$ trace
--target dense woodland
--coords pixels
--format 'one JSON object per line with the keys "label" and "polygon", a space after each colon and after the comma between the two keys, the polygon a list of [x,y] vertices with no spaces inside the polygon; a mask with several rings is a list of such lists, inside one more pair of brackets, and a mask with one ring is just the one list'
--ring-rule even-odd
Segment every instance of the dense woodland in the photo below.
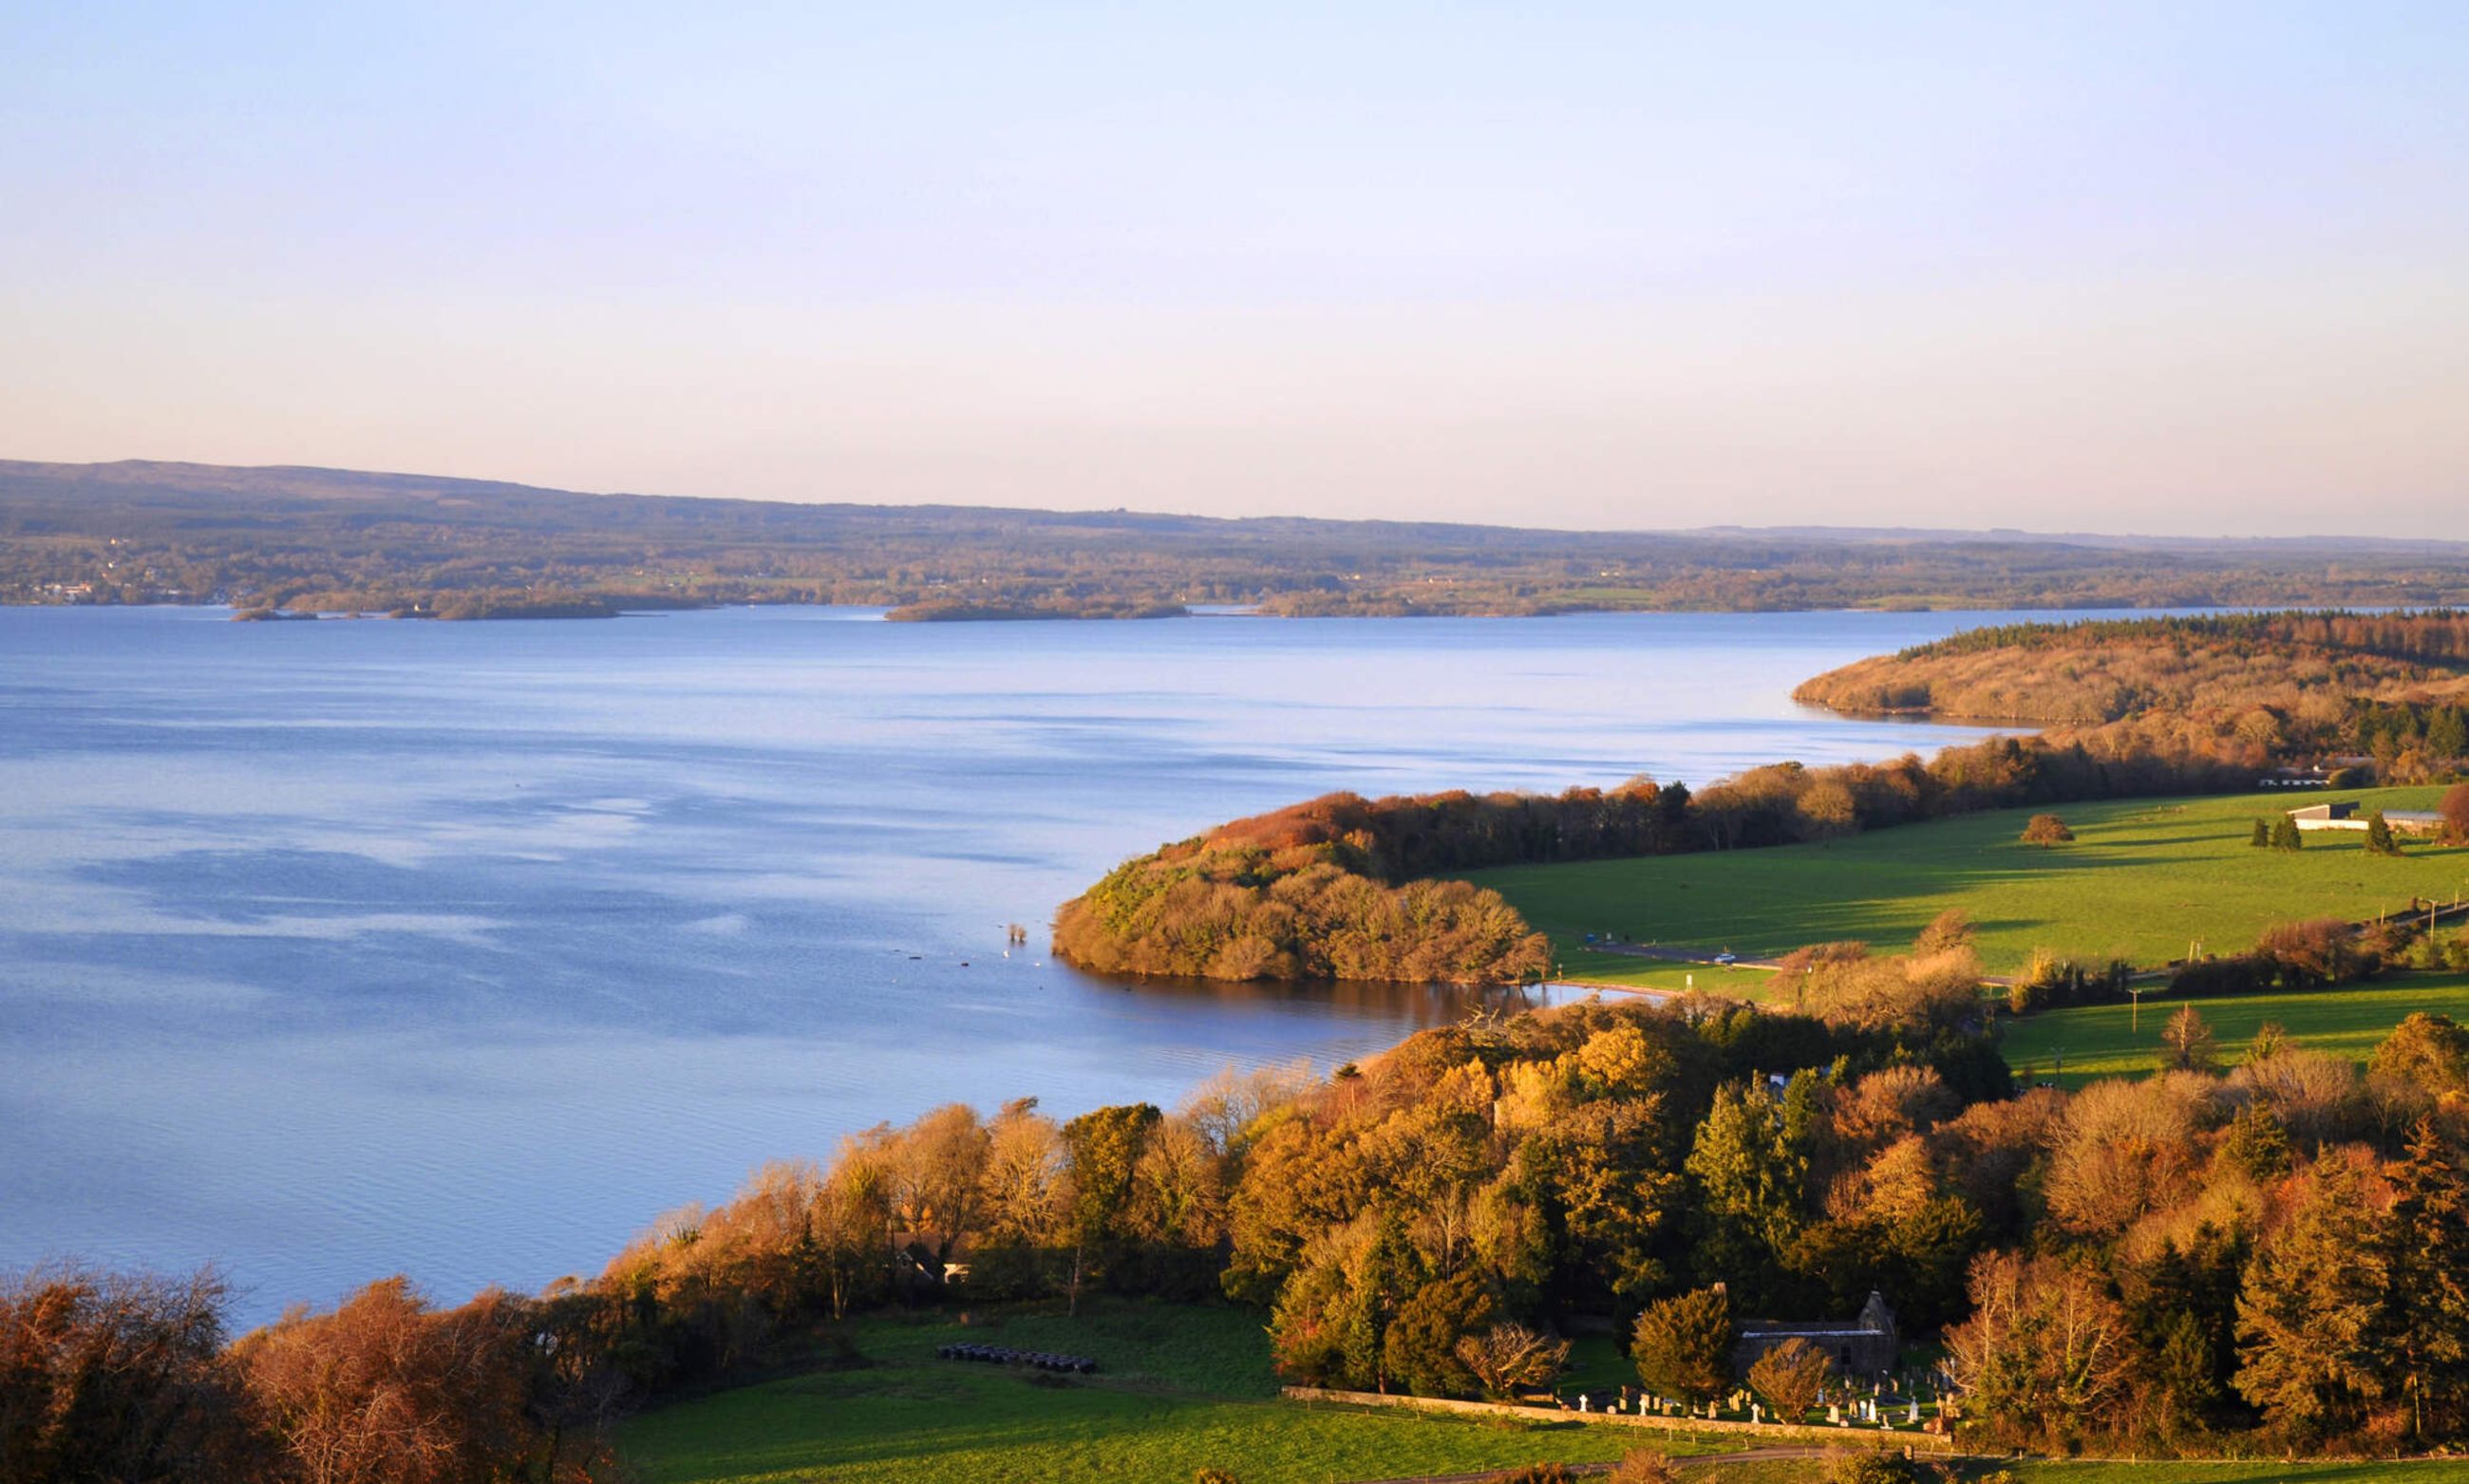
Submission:
{"label": "dense woodland", "polygon": [[1955,719],[2031,722],[2050,726],[2053,737],[2096,746],[2161,731],[2225,755],[2300,762],[2350,755],[2370,760],[2384,782],[2418,782],[2453,776],[2469,764],[2469,613],[2431,611],[2391,613],[2294,612],[1988,628],[1838,669],[1801,685],[1795,698],[1856,714],[1926,713]]}
{"label": "dense woodland", "polygon": [[1627,1337],[1645,1387],[1699,1399],[1745,1382],[1786,1406],[1811,1377],[1729,1373],[1728,1337],[1741,1316],[1842,1317],[1881,1289],[1915,1336],[1942,1336],[1973,1441],[2066,1450],[2412,1450],[2469,1438],[2469,1030],[2437,1016],[2404,1021],[2365,1068],[2275,1035],[2225,1073],[2191,1006],[2149,1078],[2018,1091],[1984,1024],[1966,923],[1950,913],[1902,954],[1839,947],[1813,961],[1798,1010],[1598,1002],[1433,1030],[1324,1080],[1300,1071],[1220,1075],[1171,1114],[1142,1104],[1053,1120],[1024,1100],[987,1116],[958,1105],[847,1139],[831,1163],[768,1166],[729,1202],[670,1215],[589,1279],[438,1311],[395,1279],[231,1340],[218,1283],[38,1271],[0,1287],[0,1450],[13,1480],[248,1478],[337,1484],[614,1478],[608,1426],[626,1409],[788,1363],[834,1363],[838,1319],[871,1309],[1139,1294],[1257,1306],[1282,1373],[1299,1381],[1434,1395],[1508,1397],[1551,1388],[1573,1331],[1610,1322]]}
{"label": "dense woodland", "polygon": [[573,493],[494,482],[291,468],[240,468],[176,464],[54,465],[0,462],[0,602],[230,602],[245,608],[464,617],[592,616],[646,606],[731,603],[849,603],[892,605],[918,619],[1140,617],[1177,613],[1188,604],[1253,604],[1281,615],[1536,614],[1606,609],[1774,610],[1880,605],[2045,607],[2469,603],[2469,545],[2369,540],[2174,541],[1914,532],[1709,530],[1687,533],[1572,533],[1435,524],[821,504]]}

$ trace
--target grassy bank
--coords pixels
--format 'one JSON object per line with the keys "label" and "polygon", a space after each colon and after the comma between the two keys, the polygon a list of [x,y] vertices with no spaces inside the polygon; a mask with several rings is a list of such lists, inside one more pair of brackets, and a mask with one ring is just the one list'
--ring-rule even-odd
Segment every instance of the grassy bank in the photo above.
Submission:
{"label": "grassy bank", "polygon": [[[1745,955],[1777,954],[1810,943],[1851,938],[1899,947],[1946,907],[1960,907],[1976,921],[1983,958],[1993,972],[2019,969],[2036,947],[2093,959],[2116,955],[2150,964],[2181,956],[2194,939],[2217,952],[2243,949],[2272,922],[2319,916],[2370,917],[2423,895],[2448,901],[2469,890],[2469,850],[2411,845],[2400,858],[2366,856],[2358,836],[2316,834],[2296,854],[2253,849],[2249,842],[2254,818],[2331,795],[2278,793],[2244,796],[2113,801],[2058,808],[2078,837],[2073,844],[2046,850],[2019,843],[2027,810],[2006,810],[1896,828],[1822,844],[1481,871],[1468,879],[1497,891],[1553,941],[1569,976],[1671,988],[1673,968],[1585,949],[1585,933],[1616,933],[1625,939],[1728,948]],[[2440,788],[2395,788],[2336,795],[2391,809],[2432,809]],[[1764,980],[1741,970],[1713,982],[1699,970],[1699,988],[1753,989]]]}
{"label": "grassy bank", "polygon": [[[1638,1440],[1620,1431],[1540,1418],[1534,1424],[1465,1420],[1278,1401],[1261,1316],[1249,1311],[1115,1302],[1085,1309],[1077,1320],[1057,1313],[1012,1316],[999,1327],[867,1319],[852,1329],[867,1366],[808,1373],[661,1408],[629,1423],[620,1445],[649,1484],[984,1484],[1081,1480],[1180,1484],[1204,1465],[1228,1469],[1246,1484],[1307,1484],[1499,1469],[1548,1459],[1573,1463],[1610,1460]],[[1062,1381],[996,1366],[935,1359],[935,1347],[961,1339],[1090,1356],[1101,1362],[1097,1377]]]}
{"label": "grassy bank", "polygon": [[[2008,1469],[2025,1484],[2469,1484],[2469,1460],[2441,1459],[2400,1462],[2093,1462],[2026,1461],[2009,1464],[1981,1461],[1967,1465],[1961,1476],[1973,1479],[1998,1469]],[[1693,1474],[1722,1484],[1811,1484],[1820,1477],[1820,1466],[1802,1460],[1715,1462],[1692,1470]]]}

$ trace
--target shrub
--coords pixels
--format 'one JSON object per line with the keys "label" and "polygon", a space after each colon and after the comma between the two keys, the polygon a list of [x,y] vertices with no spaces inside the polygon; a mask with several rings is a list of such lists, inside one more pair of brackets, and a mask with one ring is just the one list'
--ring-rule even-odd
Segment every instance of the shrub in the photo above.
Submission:
{"label": "shrub", "polygon": [[1678,1484],[1681,1474],[1677,1463],[1668,1454],[1650,1448],[1637,1448],[1624,1454],[1607,1475],[1608,1484]]}
{"label": "shrub", "polygon": [[1826,1484],[1915,1484],[1930,1476],[1912,1461],[1878,1451],[1838,1450],[1828,1454],[1822,1477]]}
{"label": "shrub", "polygon": [[2246,954],[2188,963],[2180,968],[2169,980],[2166,993],[2175,997],[2194,997],[2256,993],[2271,988],[2276,968],[2269,958],[2260,954]]}
{"label": "shrub", "polygon": [[2022,842],[2045,848],[2072,841],[2075,837],[2073,833],[2058,815],[2045,813],[2032,815],[2020,836]]}

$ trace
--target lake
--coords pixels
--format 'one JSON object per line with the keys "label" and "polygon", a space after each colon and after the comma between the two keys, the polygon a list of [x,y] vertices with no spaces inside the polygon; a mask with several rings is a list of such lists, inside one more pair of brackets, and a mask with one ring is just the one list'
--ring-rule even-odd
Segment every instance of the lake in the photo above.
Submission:
{"label": "lake", "polygon": [[[828,1156],[842,1134],[948,1102],[1035,1097],[1055,1115],[1142,1098],[1169,1107],[1214,1068],[1307,1058],[1324,1067],[1465,1013],[1467,995],[1413,988],[1124,987],[1046,961],[1050,910],[1120,858],[1224,820],[1326,791],[1609,786],[1639,772],[1696,784],[1763,761],[1879,759],[1974,734],[1959,728],[1841,720],[1792,706],[1790,686],[1826,667],[2016,615],[1861,613],[1323,621],[1216,617],[1147,623],[883,624],[872,611],[768,607],[579,622],[232,624],[221,610],[0,608],[0,1269],[62,1256],[176,1269],[215,1260],[242,1287],[245,1321],[400,1270],[451,1302],[491,1282],[528,1289],[599,1265],[667,1207],[723,1199],[763,1159]],[[1028,925],[1030,947],[1005,951],[1009,923]]]}

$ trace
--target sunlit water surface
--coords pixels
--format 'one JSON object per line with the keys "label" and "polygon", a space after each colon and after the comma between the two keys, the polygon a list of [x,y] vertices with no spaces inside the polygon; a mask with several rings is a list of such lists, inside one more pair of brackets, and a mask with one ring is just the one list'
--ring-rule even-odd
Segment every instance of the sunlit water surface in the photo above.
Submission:
{"label": "sunlit water surface", "polygon": [[[218,610],[0,609],[0,1268],[63,1256],[177,1268],[216,1260],[244,1288],[243,1320],[401,1270],[450,1301],[492,1282],[528,1288],[598,1264],[665,1207],[723,1198],[760,1160],[828,1154],[842,1133],[945,1103],[1032,1096],[1056,1115],[1138,1098],[1168,1105],[1221,1064],[1345,1060],[1466,1011],[1464,995],[1419,989],[1126,988],[1064,970],[1043,951],[1050,909],[1119,858],[1222,820],[1324,791],[1607,786],[1639,772],[1697,782],[1763,761],[1878,759],[1967,733],[1849,721],[1794,708],[1791,684],[1825,668],[2004,614],[1635,615],[1548,619],[891,625],[856,610],[772,608],[578,622],[232,624]],[[1010,922],[1030,926],[1030,947],[1005,952]]]}

